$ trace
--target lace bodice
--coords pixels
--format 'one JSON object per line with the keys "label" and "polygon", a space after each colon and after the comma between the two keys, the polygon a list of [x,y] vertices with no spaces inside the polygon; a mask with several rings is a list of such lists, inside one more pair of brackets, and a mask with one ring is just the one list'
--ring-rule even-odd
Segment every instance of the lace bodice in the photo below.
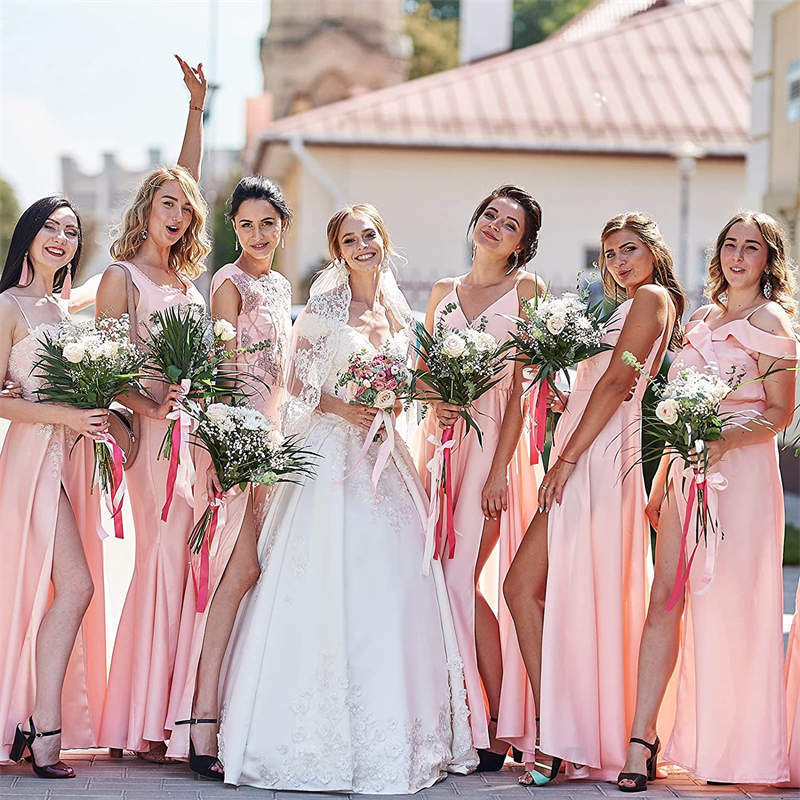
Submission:
{"label": "lace bodice", "polygon": [[13,346],[10,352],[8,364],[8,372],[9,378],[21,384],[24,399],[35,401],[37,397],[36,392],[43,384],[44,380],[32,374],[34,362],[37,358],[37,351],[40,346],[40,338],[46,331],[55,331],[59,325],[52,323],[43,323],[29,330],[29,334]]}
{"label": "lace bodice", "polygon": [[[368,338],[350,325],[347,325],[337,333],[338,340],[330,370],[321,388],[324,393],[336,396],[341,396],[336,387],[337,378],[347,366],[353,355],[363,350],[373,353],[379,352]],[[402,329],[388,340],[384,347],[388,349],[391,354],[399,359],[407,361],[410,350],[410,339],[407,329]]]}

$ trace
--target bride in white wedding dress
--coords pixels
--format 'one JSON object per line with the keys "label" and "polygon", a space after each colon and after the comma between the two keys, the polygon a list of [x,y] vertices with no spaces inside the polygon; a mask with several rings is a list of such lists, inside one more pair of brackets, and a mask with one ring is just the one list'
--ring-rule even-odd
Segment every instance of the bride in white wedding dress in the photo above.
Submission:
{"label": "bride in white wedding dress", "polygon": [[259,539],[260,579],[243,604],[228,653],[219,741],[226,782],[270,789],[398,794],[412,793],[430,786],[449,772],[468,773],[478,764],[469,728],[462,667],[439,561],[432,561],[425,576],[422,568],[427,499],[405,444],[397,435],[392,455],[375,489],[370,478],[381,442],[371,444],[364,460],[353,469],[376,410],[349,404],[337,395],[336,380],[355,352],[376,350],[386,343],[407,359],[414,330],[414,319],[388,265],[392,250],[385,224],[372,206],[353,206],[335,214],[327,228],[333,262],[312,286],[311,298],[295,324],[288,400],[282,409],[285,434],[303,433],[307,449],[320,454],[315,479],[276,487]]}

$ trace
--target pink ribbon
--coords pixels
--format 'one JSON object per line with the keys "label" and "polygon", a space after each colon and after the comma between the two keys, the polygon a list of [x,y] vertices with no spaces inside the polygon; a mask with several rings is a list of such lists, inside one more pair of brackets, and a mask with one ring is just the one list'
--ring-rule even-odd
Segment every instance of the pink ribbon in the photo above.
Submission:
{"label": "pink ribbon", "polygon": [[441,441],[431,434],[426,440],[435,446],[434,455],[428,463],[427,468],[432,477],[429,512],[427,523],[423,562],[423,575],[429,575],[431,558],[439,560],[442,544],[442,531],[444,526],[448,548],[448,557],[452,559],[455,553],[456,533],[454,526],[451,452],[455,442],[453,438],[454,432],[452,426],[444,429]]}
{"label": "pink ribbon", "polygon": [[[186,500],[190,507],[194,508],[193,488],[195,480],[195,472],[189,444],[190,434],[194,428],[195,422],[182,405],[184,401],[180,401],[175,409],[166,415],[166,419],[171,420],[173,424],[171,436],[171,448],[166,490],[166,497],[161,516],[162,521],[166,522],[175,491]],[[185,397],[191,389],[191,381],[185,378],[180,384],[182,393]]]}
{"label": "pink ribbon", "polygon": [[705,522],[705,531],[707,540],[706,551],[706,560],[701,578],[702,588],[693,593],[699,595],[708,591],[714,578],[719,541],[721,534],[717,518],[718,504],[718,492],[727,488],[728,480],[719,473],[708,474],[689,467],[683,472],[684,478],[691,480],[682,533],[680,557],[677,566],[673,590],[666,608],[668,612],[674,608],[682,596],[689,579],[693,561],[703,537],[699,536],[688,560],[686,561],[688,533],[697,493],[702,493],[702,518]]}
{"label": "pink ribbon", "polygon": [[[123,465],[125,457],[123,452],[111,434],[106,432],[95,442],[102,447],[106,447],[110,451],[113,466],[112,471],[112,481],[111,494],[105,497],[107,507],[114,523],[115,538],[124,539],[122,508],[126,487]],[[98,472],[98,483],[100,482]]]}
{"label": "pink ribbon", "polygon": [[[215,535],[218,527],[223,528],[227,518],[227,499],[225,494],[215,490],[213,499],[209,503],[207,509],[198,525],[205,525],[208,512],[212,512],[208,521],[208,529],[204,537],[201,547],[199,563],[199,575],[195,575],[195,564],[193,560],[192,575],[196,596],[196,613],[203,613],[207,606],[209,598],[210,572],[210,557],[214,543]],[[212,553],[216,553],[216,545]]]}
{"label": "pink ribbon", "polygon": [[[380,447],[372,473],[372,484],[376,491],[379,479],[391,456],[394,446],[394,416],[390,411],[379,409],[376,414],[370,427],[369,431],[352,467],[346,475],[338,482],[342,482],[350,477],[366,455],[382,424],[386,428],[386,438]],[[379,495],[378,499],[382,499]]]}
{"label": "pink ribbon", "polygon": [[529,411],[530,417],[529,435],[530,439],[530,465],[539,464],[539,458],[545,447],[547,416],[547,386],[546,381],[538,381],[534,388]]}

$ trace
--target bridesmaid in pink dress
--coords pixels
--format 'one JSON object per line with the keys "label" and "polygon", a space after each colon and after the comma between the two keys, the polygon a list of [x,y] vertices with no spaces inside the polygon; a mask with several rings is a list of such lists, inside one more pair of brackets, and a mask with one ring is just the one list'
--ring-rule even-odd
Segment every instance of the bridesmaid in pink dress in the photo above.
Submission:
{"label": "bridesmaid in pink dress", "polygon": [[[533,467],[523,430],[521,368],[508,367],[501,382],[477,401],[473,410],[483,433],[483,447],[473,433],[466,435],[457,407],[432,400],[433,411],[417,432],[415,459],[418,470],[430,491],[430,475],[427,465],[435,449],[427,437],[441,438],[442,427],[455,425],[455,446],[452,452],[455,527],[458,533],[454,559],[443,557],[443,568],[465,674],[473,738],[480,757],[479,772],[501,769],[510,744],[532,755],[535,743],[535,708],[510,617],[499,589],[536,507],[536,489],[542,470]],[[474,251],[472,270],[463,278],[444,278],[434,285],[428,307],[426,325],[429,331],[443,314],[449,326],[462,329],[487,321],[486,330],[500,341],[506,340],[515,323],[506,317],[520,315],[520,301],[535,296],[539,280],[523,268],[536,253],[542,208],[525,189],[504,185],[483,200],[475,211],[470,226]],[[498,560],[489,561],[496,550]]]}
{"label": "bridesmaid in pink dress", "polygon": [[105,686],[105,632],[102,549],[98,491],[90,492],[93,461],[92,438],[107,430],[107,412],[36,401],[41,379],[31,374],[39,345],[37,337],[69,318],[65,288],[60,299],[54,296],[78,268],[82,246],[80,221],[69,200],[54,195],[38,201],[23,213],[15,228],[0,283],[0,373],[18,384],[21,396],[0,395],[0,415],[11,421],[0,454],[0,637],[0,762],[20,759],[28,751],[34,772],[42,778],[72,778],[76,772],[59,760],[60,748],[96,747]]}
{"label": "bridesmaid in pink dress", "polygon": [[[221,666],[239,604],[260,574],[255,542],[268,487],[257,486],[242,492],[235,490],[227,501],[227,521],[215,536],[216,551],[210,559],[209,602],[204,613],[197,610],[197,593],[193,579],[187,582],[169,717],[176,725],[171,734],[167,756],[189,759],[190,767],[201,775],[222,780],[224,768],[216,758],[216,723],[218,716],[218,687]],[[214,316],[228,320],[238,332],[230,347],[244,347],[266,340],[270,342],[269,349],[235,356],[245,372],[265,383],[253,382],[258,393],[249,401],[279,426],[278,407],[282,401],[289,336],[291,329],[291,285],[285,277],[272,269],[273,258],[292,216],[281,189],[266,177],[254,176],[242,179],[232,193],[230,218],[243,251],[240,258],[216,271],[211,283],[211,309]],[[195,516],[202,514],[214,489],[221,489],[213,469],[208,466],[208,488],[204,476],[197,483]],[[205,452],[198,459],[198,475],[205,476],[209,458]],[[190,721],[212,720],[189,735]]]}
{"label": "bridesmaid in pink dress", "polygon": [[800,581],[797,589],[796,608],[789,637],[789,643],[786,655],[786,663],[785,667],[788,710],[789,740],[789,768],[790,772],[789,785],[800,789]]}
{"label": "bridesmaid in pink dress", "polygon": [[[693,565],[686,598],[666,612],[681,554],[682,525],[686,512],[683,483],[674,478],[684,472],[676,463],[670,474],[671,490],[666,494],[667,454],[661,461],[646,512],[658,529],[655,575],[641,648],[636,714],[626,763],[618,784],[624,792],[646,788],[648,758],[658,750],[657,715],[676,660],[685,603],[681,662],[678,673],[675,722],[663,759],[688,769],[695,777],[715,782],[772,783],[788,780],[786,704],[783,670],[782,608],[783,494],[778,464],[776,436],[792,418],[796,372],[787,369],[734,390],[722,404],[723,412],[742,412],[742,425],[725,430],[720,440],[707,443],[709,469],[728,482],[718,493],[718,517],[725,538],[719,541],[713,580],[701,595],[707,558],[702,546]],[[671,369],[674,373],[679,364],[716,369],[721,377],[744,373],[743,381],[756,379],[774,365],[778,369],[796,367],[796,346],[791,321],[795,312],[793,268],[786,236],[770,216],[744,211],[729,221],[718,236],[706,283],[711,304],[696,312],[687,326],[686,345]],[[759,423],[748,422],[755,411],[760,415]]]}
{"label": "bridesmaid in pink dress", "polygon": [[627,299],[616,310],[605,341],[615,348],[578,364],[578,373],[556,431],[549,469],[539,490],[539,508],[506,579],[505,591],[540,712],[541,752],[554,758],[540,760],[520,781],[540,785],[556,777],[563,760],[579,766],[569,768],[569,776],[613,780],[624,762],[635,699],[636,660],[646,611],[648,589],[649,531],[644,513],[646,497],[639,459],[641,399],[646,383],[620,359],[626,349],[655,372],[668,348],[680,341],[680,320],[686,300],[674,276],[671,256],[655,222],[644,214],[628,213],[612,218],[603,229],[599,262],[607,295],[615,299],[622,291]]}

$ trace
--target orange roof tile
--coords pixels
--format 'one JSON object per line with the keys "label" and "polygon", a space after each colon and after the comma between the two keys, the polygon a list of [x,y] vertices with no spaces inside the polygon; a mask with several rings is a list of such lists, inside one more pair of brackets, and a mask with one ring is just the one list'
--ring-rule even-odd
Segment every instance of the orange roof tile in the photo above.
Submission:
{"label": "orange roof tile", "polygon": [[710,154],[743,156],[748,138],[752,15],[752,0],[714,0],[700,4],[675,5],[634,16],[612,29],[575,41],[554,38],[533,46],[278,120],[261,134],[262,146],[299,137],[308,143],[530,150],[579,150],[618,152],[670,153],[688,139]]}

